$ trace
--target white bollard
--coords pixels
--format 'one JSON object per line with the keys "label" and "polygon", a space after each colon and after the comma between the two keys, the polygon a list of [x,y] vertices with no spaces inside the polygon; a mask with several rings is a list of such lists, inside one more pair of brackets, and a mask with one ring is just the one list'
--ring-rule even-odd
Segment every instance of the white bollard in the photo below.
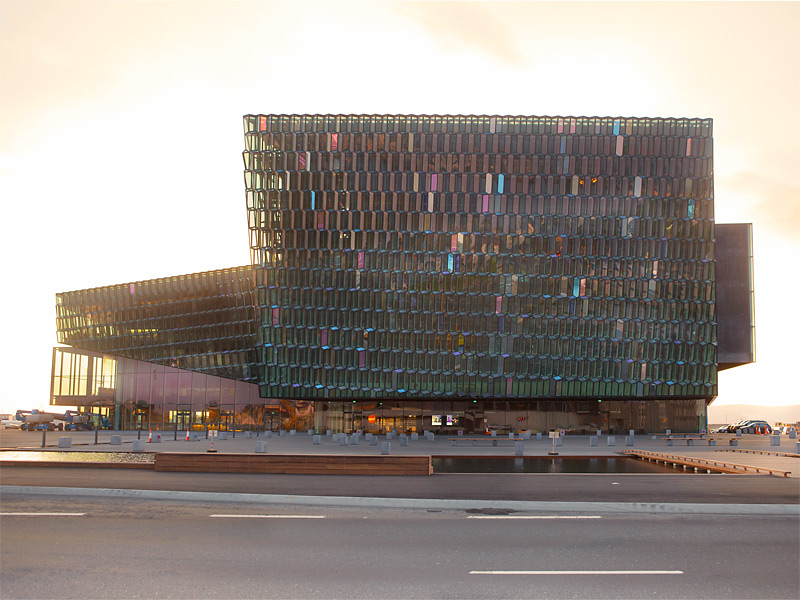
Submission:
{"label": "white bollard", "polygon": [[381,445],[381,455],[389,455],[390,453],[391,447],[391,443],[389,442],[382,442]]}
{"label": "white bollard", "polygon": [[70,448],[71,446],[71,437],[60,437],[58,440],[58,448]]}
{"label": "white bollard", "polygon": [[565,439],[561,436],[560,435],[557,439],[556,437],[556,441],[555,445],[558,446],[563,446],[563,439]]}
{"label": "white bollard", "polygon": [[121,445],[122,441],[122,439],[121,435],[111,435],[110,438],[110,445]]}
{"label": "white bollard", "polygon": [[636,432],[632,429],[629,430],[629,435],[630,437],[634,437],[635,433]]}
{"label": "white bollard", "polygon": [[348,445],[348,440],[347,435],[343,434],[342,433],[339,437],[339,444],[340,446],[344,446]]}
{"label": "white bollard", "polygon": [[286,431],[281,429],[280,431],[279,429],[279,437],[284,437],[286,435]]}
{"label": "white bollard", "polygon": [[671,435],[672,434],[672,430],[670,429],[666,429],[666,433],[667,435]]}
{"label": "white bollard", "polygon": [[796,454],[800,454],[800,442],[795,442],[795,452]]}
{"label": "white bollard", "polygon": [[291,436],[295,436],[296,434],[296,430],[292,429],[291,431],[290,429],[289,435]]}
{"label": "white bollard", "polygon": [[256,441],[255,444],[254,452],[257,453],[266,453],[267,451],[267,442],[263,441]]}
{"label": "white bollard", "polygon": [[411,440],[414,441],[418,440],[418,433],[416,432],[412,432],[411,436]]}
{"label": "white bollard", "polygon": [[789,431],[788,437],[791,439],[796,439],[797,435],[796,429],[792,428]]}
{"label": "white bollard", "polygon": [[771,435],[770,438],[770,446],[780,446],[780,435]]}
{"label": "white bollard", "polygon": [[401,447],[405,447],[408,446],[408,437],[404,435],[400,436],[400,445]]}
{"label": "white bollard", "polygon": [[370,439],[370,441],[369,445],[372,446],[377,446],[378,442],[378,438],[374,436]]}
{"label": "white bollard", "polygon": [[497,430],[492,430],[491,433],[491,437],[496,437],[497,432],[495,431]]}
{"label": "white bollard", "polygon": [[598,438],[595,436],[589,436],[589,439],[590,447],[596,447],[598,444]]}
{"label": "white bollard", "polygon": [[510,439],[514,439],[514,434],[513,432],[509,432],[508,437]]}
{"label": "white bollard", "polygon": [[331,437],[332,435],[332,431],[331,429],[327,429],[326,431],[326,435],[327,437]]}
{"label": "white bollard", "polygon": [[615,446],[616,444],[616,440],[615,436],[608,436],[607,439],[607,445],[610,446]]}
{"label": "white bollard", "polygon": [[143,451],[144,450],[144,446],[145,440],[141,440],[137,439],[138,440],[133,440],[132,445],[132,451],[135,452]]}
{"label": "white bollard", "polygon": [[515,441],[514,445],[515,449],[515,455],[518,456],[523,456],[524,450],[524,446],[522,442],[520,441]]}
{"label": "white bollard", "polygon": [[217,434],[218,441],[219,440],[227,440],[228,436],[228,432],[226,431],[219,431]]}
{"label": "white bollard", "polygon": [[313,436],[314,434],[314,430],[309,428],[307,432],[308,436]]}
{"label": "white bollard", "polygon": [[350,440],[350,445],[354,445],[352,446],[358,445],[359,440],[360,436],[358,433],[353,433]]}
{"label": "white bollard", "polygon": [[541,432],[537,432],[536,435],[536,439],[537,441],[542,440],[542,434]]}
{"label": "white bollard", "polygon": [[523,439],[526,440],[530,440],[531,438],[531,434],[529,431],[525,431],[524,433],[523,431]]}
{"label": "white bollard", "polygon": [[313,445],[320,445],[321,443],[321,436],[319,435],[314,435],[313,438]]}
{"label": "white bollard", "polygon": [[632,435],[628,435],[630,436],[626,436],[625,439],[626,446],[633,446],[634,444],[634,436]]}
{"label": "white bollard", "polygon": [[249,431],[245,432],[245,438],[247,439],[251,439],[253,438],[253,434],[252,431]]}
{"label": "white bollard", "polygon": [[265,437],[270,438],[268,437],[272,437],[272,431],[270,430],[268,430],[264,432]]}

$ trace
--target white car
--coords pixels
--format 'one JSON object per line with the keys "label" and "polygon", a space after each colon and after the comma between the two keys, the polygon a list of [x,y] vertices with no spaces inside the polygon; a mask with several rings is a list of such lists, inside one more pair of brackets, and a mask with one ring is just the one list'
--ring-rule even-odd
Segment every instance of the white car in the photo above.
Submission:
{"label": "white car", "polygon": [[2,419],[2,429],[19,429],[22,423],[14,418]]}

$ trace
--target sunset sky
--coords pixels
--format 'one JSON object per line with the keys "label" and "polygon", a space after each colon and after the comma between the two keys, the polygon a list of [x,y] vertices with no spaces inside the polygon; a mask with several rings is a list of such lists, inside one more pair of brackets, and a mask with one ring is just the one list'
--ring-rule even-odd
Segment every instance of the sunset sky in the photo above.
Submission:
{"label": "sunset sky", "polygon": [[800,3],[390,2],[53,2],[0,0],[0,198],[2,202],[2,360],[5,370],[0,400],[2,411],[39,407],[48,403],[52,347],[56,344],[55,292],[248,264],[249,257],[243,176],[243,115],[249,113],[409,113],[714,118],[716,221],[754,223],[757,363],[720,373],[718,404],[800,404],[791,378],[797,367],[799,286],[794,267],[800,254],[799,105],[800,91]]}

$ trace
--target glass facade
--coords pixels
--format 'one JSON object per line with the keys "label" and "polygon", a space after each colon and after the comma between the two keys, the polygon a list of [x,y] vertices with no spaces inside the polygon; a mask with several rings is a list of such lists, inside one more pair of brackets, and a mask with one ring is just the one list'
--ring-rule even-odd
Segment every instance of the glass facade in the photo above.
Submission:
{"label": "glass facade", "polygon": [[239,267],[56,294],[58,342],[96,352],[248,382],[256,382],[255,357],[256,310],[254,295],[254,269],[250,266]]}
{"label": "glass facade", "polygon": [[440,400],[461,398],[490,399],[685,399],[694,407],[693,399],[712,399],[716,394],[716,342],[712,123],[709,119],[384,115],[246,115],[244,163],[248,219],[259,310],[257,360],[262,397],[292,399],[355,399]]}

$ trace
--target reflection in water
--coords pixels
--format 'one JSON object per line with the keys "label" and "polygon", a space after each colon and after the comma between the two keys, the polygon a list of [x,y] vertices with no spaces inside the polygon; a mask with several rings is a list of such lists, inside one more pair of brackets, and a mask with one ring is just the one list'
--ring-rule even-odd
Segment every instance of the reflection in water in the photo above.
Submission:
{"label": "reflection in water", "polygon": [[150,463],[154,462],[155,453],[98,452],[69,452],[47,451],[3,451],[0,455],[0,459],[7,460],[42,461],[81,462],[139,463]]}
{"label": "reflection in water", "polygon": [[433,457],[432,462],[434,473],[660,473],[677,473],[672,467],[630,457],[596,457],[590,458],[572,457]]}

